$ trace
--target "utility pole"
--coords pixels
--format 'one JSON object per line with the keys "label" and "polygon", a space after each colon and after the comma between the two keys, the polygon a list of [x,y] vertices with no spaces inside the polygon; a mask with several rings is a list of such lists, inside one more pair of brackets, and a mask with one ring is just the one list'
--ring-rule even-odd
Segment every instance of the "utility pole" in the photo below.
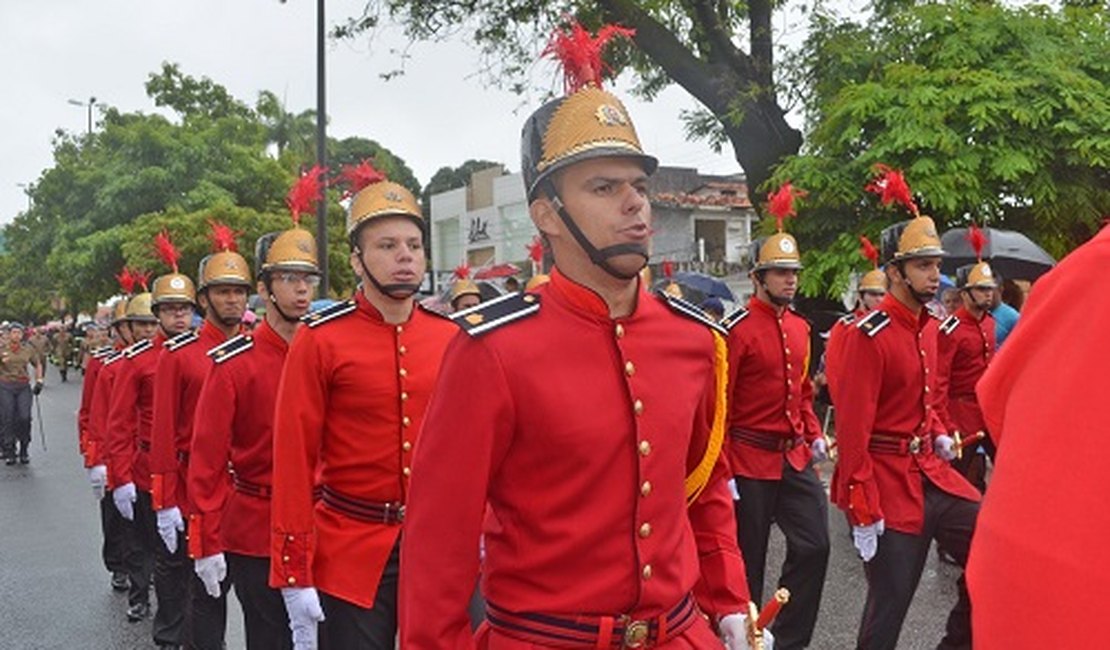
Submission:
{"label": "utility pole", "polygon": [[67,103],[77,106],[87,107],[87,136],[91,135],[92,125],[93,125],[92,116],[93,107],[96,105],[96,97],[90,97],[87,103],[78,100],[70,99]]}
{"label": "utility pole", "polygon": [[[325,31],[325,0],[317,0],[317,60],[316,163],[322,170],[327,164],[326,139],[326,114],[325,51],[326,38]],[[320,298],[328,298],[329,286],[328,240],[327,229],[327,201],[326,192],[317,203],[317,247],[320,252],[318,256],[321,275]]]}

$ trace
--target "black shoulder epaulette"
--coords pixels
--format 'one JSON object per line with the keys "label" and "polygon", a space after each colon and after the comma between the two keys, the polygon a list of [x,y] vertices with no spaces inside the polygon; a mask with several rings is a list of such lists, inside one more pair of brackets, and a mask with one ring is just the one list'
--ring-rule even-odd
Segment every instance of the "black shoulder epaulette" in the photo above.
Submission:
{"label": "black shoulder epaulette", "polygon": [[253,340],[252,336],[245,334],[240,334],[209,350],[207,354],[217,364],[221,363],[252,348],[253,346]]}
{"label": "black shoulder epaulette", "polygon": [[98,359],[102,359],[106,357],[111,354],[115,349],[111,346],[103,346],[89,352],[92,357]]}
{"label": "black shoulder epaulette", "polygon": [[540,308],[540,295],[516,292],[504,295],[492,300],[481,303],[473,307],[454,313],[450,318],[471,336],[476,336],[537,313]]}
{"label": "black shoulder epaulette", "polygon": [[699,322],[724,335],[728,335],[728,329],[710,319],[703,310],[692,303],[664,292],[660,292],[655,294],[663,301],[676,313],[687,317]]}
{"label": "black shoulder epaulette", "polygon": [[330,321],[351,313],[357,309],[357,305],[354,300],[346,300],[317,310],[305,315],[301,319],[308,327],[313,328]]}
{"label": "black shoulder epaulette", "polygon": [[153,348],[153,343],[150,339],[146,339],[130,346],[123,351],[125,356],[129,359],[131,359]]}
{"label": "black shoulder epaulette", "polygon": [[940,324],[939,328],[942,333],[946,335],[950,335],[957,328],[960,323],[959,318],[955,315],[951,315]]}
{"label": "black shoulder epaulette", "polygon": [[199,335],[195,330],[190,330],[166,340],[163,345],[171,352],[173,352],[187,345],[199,340]]}
{"label": "black shoulder epaulette", "polygon": [[890,323],[890,317],[886,312],[879,310],[875,310],[856,322],[855,326],[865,333],[869,337],[873,337]]}
{"label": "black shoulder epaulette", "polygon": [[748,309],[744,307],[740,307],[732,312],[724,316],[719,324],[729,331],[736,325],[747,317],[750,313]]}
{"label": "black shoulder epaulette", "polygon": [[120,359],[125,358],[122,349],[118,351],[113,351],[109,353],[103,357],[103,365],[107,366],[119,360]]}
{"label": "black shoulder epaulette", "polygon": [[838,322],[845,326],[851,325],[856,319],[856,314],[853,312],[851,312],[837,320]]}

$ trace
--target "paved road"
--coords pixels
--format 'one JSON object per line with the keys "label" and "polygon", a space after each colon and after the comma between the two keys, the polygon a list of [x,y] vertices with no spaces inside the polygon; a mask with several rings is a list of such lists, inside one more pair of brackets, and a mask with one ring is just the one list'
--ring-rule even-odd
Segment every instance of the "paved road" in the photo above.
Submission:
{"label": "paved road", "polygon": [[[37,421],[34,425],[35,438],[30,466],[0,467],[0,643],[0,650],[79,648],[126,650],[152,647],[149,621],[133,625],[125,622],[126,597],[111,591],[99,554],[99,515],[78,457],[74,421],[80,395],[80,383],[61,384],[52,369],[48,385],[41,398],[48,452],[41,448]],[[834,509],[830,517],[833,545],[825,593],[813,648],[835,650],[853,647],[866,587],[861,566],[854,554],[844,520]],[[903,633],[900,649],[921,650],[935,647],[941,636],[945,617],[955,598],[956,569],[930,558]],[[243,648],[242,628],[237,601],[231,597],[228,648]],[[773,545],[770,567],[779,567],[784,547],[779,537]],[[768,571],[769,580],[778,575],[775,568]]]}

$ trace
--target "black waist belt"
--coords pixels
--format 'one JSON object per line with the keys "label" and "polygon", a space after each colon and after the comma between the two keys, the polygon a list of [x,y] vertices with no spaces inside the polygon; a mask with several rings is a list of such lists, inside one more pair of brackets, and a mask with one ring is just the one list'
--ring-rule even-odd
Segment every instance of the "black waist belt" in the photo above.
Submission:
{"label": "black waist belt", "polygon": [[870,438],[869,451],[873,453],[900,455],[916,455],[927,452],[929,444],[929,438],[915,435],[906,435],[873,433]]}
{"label": "black waist belt", "polygon": [[664,643],[680,635],[696,621],[696,611],[692,597],[688,594],[665,614],[650,618],[634,619],[629,615],[606,616],[573,616],[512,612],[487,601],[487,619],[491,627],[513,638],[549,647],[572,648],[650,648]]}
{"label": "black waist belt", "polygon": [[242,478],[237,474],[233,474],[232,478],[234,487],[236,491],[255,497],[263,499],[270,499],[272,495],[272,490],[271,486],[253,482]]}
{"label": "black waist belt", "polygon": [[778,433],[758,431],[734,427],[729,430],[730,436],[742,442],[758,448],[770,451],[789,451],[796,447],[804,444],[804,438],[790,434],[786,437]]}
{"label": "black waist belt", "polygon": [[400,502],[378,502],[368,501],[343,494],[325,485],[322,488],[322,500],[325,505],[352,518],[371,523],[383,523],[397,526],[403,522],[405,513],[405,505]]}

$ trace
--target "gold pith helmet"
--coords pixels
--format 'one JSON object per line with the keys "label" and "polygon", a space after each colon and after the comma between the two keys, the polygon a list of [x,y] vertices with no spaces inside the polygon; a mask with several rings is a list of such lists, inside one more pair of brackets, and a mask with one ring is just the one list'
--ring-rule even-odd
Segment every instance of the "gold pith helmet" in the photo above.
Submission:
{"label": "gold pith helmet", "polygon": [[125,320],[128,300],[124,298],[119,299],[113,304],[112,309],[113,315],[111,321],[111,325],[116,325]]}
{"label": "gold pith helmet", "polygon": [[550,282],[550,275],[540,273],[532,276],[525,285],[525,291],[531,291],[544,284]]}
{"label": "gold pith helmet", "polygon": [[897,261],[925,257],[939,257],[945,254],[938,234],[933,219],[924,215],[889,226],[882,231],[881,242],[883,257],[885,261]]}
{"label": "gold pith helmet", "polygon": [[423,231],[424,225],[424,218],[418,202],[410,191],[400,184],[386,180],[367,185],[352,198],[347,217],[347,235],[351,235],[362,225],[372,219],[394,216],[400,216],[412,219]]}
{"label": "gold pith helmet", "polygon": [[168,303],[184,303],[196,305],[194,282],[186,275],[179,273],[171,273],[157,277],[152,285],[152,304],[156,306]]}
{"label": "gold pith helmet", "polygon": [[758,239],[751,244],[750,253],[752,264],[752,271],[758,271],[775,268],[800,270],[803,268],[797,243],[794,237],[788,233],[778,232],[767,237]]}
{"label": "gold pith helmet", "polygon": [[477,284],[469,278],[455,280],[452,286],[450,294],[450,301],[453,305],[457,299],[465,295],[475,295],[481,297],[481,293]]}
{"label": "gold pith helmet", "polygon": [[858,291],[863,292],[881,292],[885,293],[887,291],[886,276],[884,272],[880,269],[873,269],[863,275],[859,282]]}
{"label": "gold pith helmet", "polygon": [[314,274],[319,274],[316,242],[311,233],[304,229],[297,227],[285,231],[268,233],[256,240],[255,257],[259,275],[265,271],[296,271]]}
{"label": "gold pith helmet", "polygon": [[978,262],[978,263],[961,267],[957,271],[957,286],[962,289],[979,288],[996,288],[998,285],[989,263],[985,262]]}
{"label": "gold pith helmet", "polygon": [[198,270],[199,285],[196,290],[202,290],[213,284],[225,284],[252,287],[250,268],[243,256],[233,251],[221,251],[204,257],[200,262]]}
{"label": "gold pith helmet", "polygon": [[153,313],[153,295],[149,292],[144,292],[135,295],[128,300],[125,315],[125,320],[132,322],[158,322],[157,318]]}

